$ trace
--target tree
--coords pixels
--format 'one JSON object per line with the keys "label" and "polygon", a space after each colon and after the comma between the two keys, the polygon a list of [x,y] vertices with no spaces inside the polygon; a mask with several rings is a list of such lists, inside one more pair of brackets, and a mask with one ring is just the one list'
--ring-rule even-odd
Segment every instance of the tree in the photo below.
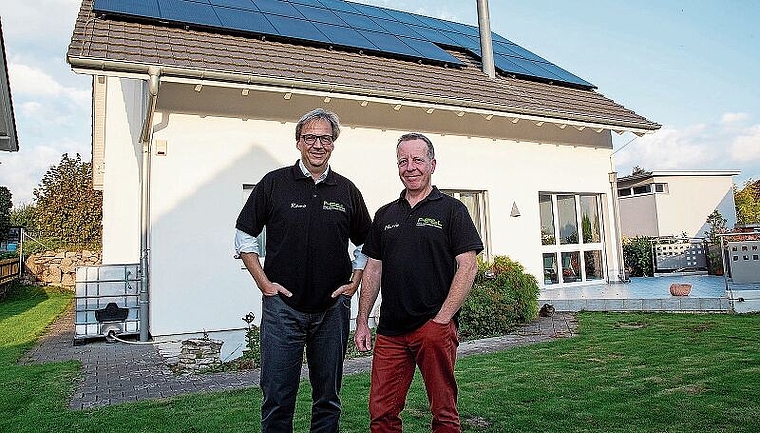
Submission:
{"label": "tree", "polygon": [[640,175],[649,175],[653,173],[645,169],[639,166],[633,166],[631,176]]}
{"label": "tree", "polygon": [[760,223],[760,181],[754,181],[750,179],[745,182],[743,189],[738,189],[734,184],[734,197],[738,224],[755,224]]}
{"label": "tree", "polygon": [[727,221],[717,209],[716,209],[707,217],[706,224],[708,224],[710,228],[706,233],[707,237],[711,243],[716,244],[721,242],[718,235],[727,232]]}
{"label": "tree", "polygon": [[19,206],[14,206],[10,212],[10,224],[13,226],[18,226],[23,227],[25,231],[30,232],[36,235],[37,231],[34,219],[34,213],[35,209],[33,205],[24,203]]}
{"label": "tree", "polygon": [[8,188],[4,186],[0,186],[0,240],[5,240],[6,237],[11,224],[10,223],[10,210],[12,206],[12,195]]}
{"label": "tree", "polygon": [[53,166],[47,171],[38,187],[33,192],[36,202],[34,208],[34,220],[41,236],[46,237],[56,238],[66,243],[91,246],[99,246],[101,242],[102,200],[102,192],[93,190],[92,183],[92,162],[83,162],[79,154],[74,158],[70,158],[67,154],[63,154],[59,165]]}

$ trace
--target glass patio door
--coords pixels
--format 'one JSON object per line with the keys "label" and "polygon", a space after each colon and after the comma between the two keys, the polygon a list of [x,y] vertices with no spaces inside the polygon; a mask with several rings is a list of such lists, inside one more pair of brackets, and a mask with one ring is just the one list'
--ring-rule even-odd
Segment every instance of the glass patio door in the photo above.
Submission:
{"label": "glass patio door", "polygon": [[541,237],[544,274],[544,285],[579,283],[604,279],[604,273],[601,213],[601,201],[599,195],[571,193],[539,193],[539,205],[541,224]]}

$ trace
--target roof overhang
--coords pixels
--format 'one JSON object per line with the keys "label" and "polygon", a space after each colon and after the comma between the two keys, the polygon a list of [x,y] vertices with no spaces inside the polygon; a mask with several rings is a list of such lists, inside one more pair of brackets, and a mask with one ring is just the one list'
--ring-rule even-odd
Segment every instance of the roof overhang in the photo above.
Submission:
{"label": "roof overhang", "polygon": [[10,85],[4,43],[1,23],[0,26],[0,121],[0,150],[5,151],[12,151],[14,152],[19,150],[17,133],[14,113],[10,89]]}
{"label": "roof overhang", "polygon": [[631,124],[607,124],[592,120],[587,121],[548,116],[544,113],[535,112],[527,109],[519,111],[505,111],[504,107],[473,101],[443,98],[436,96],[367,89],[337,84],[257,75],[244,75],[240,73],[190,69],[73,56],[69,55],[67,59],[74,72],[84,74],[126,77],[149,80],[149,68],[160,68],[161,81],[170,82],[275,92],[279,92],[284,95],[291,94],[355,100],[362,104],[369,103],[382,103],[398,107],[417,107],[433,113],[429,110],[443,110],[455,112],[461,117],[466,113],[478,114],[489,120],[495,117],[507,119],[513,123],[524,121],[534,122],[538,127],[547,124],[553,124],[562,129],[572,127],[581,131],[587,128],[600,132],[608,130],[618,133],[631,132],[639,136],[656,131],[650,128]]}

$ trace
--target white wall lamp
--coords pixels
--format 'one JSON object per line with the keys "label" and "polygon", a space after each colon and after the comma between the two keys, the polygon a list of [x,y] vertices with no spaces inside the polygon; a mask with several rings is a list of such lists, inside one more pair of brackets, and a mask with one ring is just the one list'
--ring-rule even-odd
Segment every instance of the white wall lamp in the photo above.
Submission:
{"label": "white wall lamp", "polygon": [[513,202],[513,204],[510,215],[512,217],[517,217],[521,216],[521,214],[516,204],[516,202]]}

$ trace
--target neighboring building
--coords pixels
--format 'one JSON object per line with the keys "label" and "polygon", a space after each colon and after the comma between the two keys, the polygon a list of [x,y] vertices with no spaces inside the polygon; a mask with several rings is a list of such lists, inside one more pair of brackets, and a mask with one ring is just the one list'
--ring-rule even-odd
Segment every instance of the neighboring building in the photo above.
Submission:
{"label": "neighboring building", "polygon": [[19,150],[15,119],[11,95],[6,56],[2,28],[0,23],[0,151],[10,151],[14,152]]}
{"label": "neighboring building", "polygon": [[733,191],[733,176],[740,175],[740,171],[726,170],[715,170],[711,171],[687,170],[679,170],[646,172],[619,178],[617,183],[622,234],[627,237],[644,236],[656,237],[671,236],[704,237],[710,228],[706,221],[708,216],[717,209],[727,221],[726,227],[731,228],[737,223]]}
{"label": "neighboring building", "polygon": [[[76,72],[93,75],[93,143],[94,185],[103,190],[103,264],[138,263],[149,251],[150,333],[158,337],[207,330],[221,339],[246,327],[241,318],[251,311],[260,318],[260,294],[239,260],[232,259],[233,224],[251,188],[270,170],[296,162],[294,127],[299,116],[320,105],[339,114],[344,127],[331,160],[331,168],[353,180],[363,193],[371,213],[401,192],[395,160],[395,142],[403,132],[418,131],[428,134],[436,146],[438,164],[433,183],[467,204],[486,244],[485,258],[505,254],[520,262],[544,285],[573,285],[617,280],[621,267],[610,172],[612,131],[645,134],[660,127],[603,96],[590,84],[495,34],[497,76],[491,80],[481,70],[477,28],[422,16],[336,0],[211,2],[98,0],[84,0],[66,58]],[[141,245],[141,209],[145,209],[147,241]],[[340,43],[325,43],[326,34]],[[217,5],[235,3],[239,10]]]}

